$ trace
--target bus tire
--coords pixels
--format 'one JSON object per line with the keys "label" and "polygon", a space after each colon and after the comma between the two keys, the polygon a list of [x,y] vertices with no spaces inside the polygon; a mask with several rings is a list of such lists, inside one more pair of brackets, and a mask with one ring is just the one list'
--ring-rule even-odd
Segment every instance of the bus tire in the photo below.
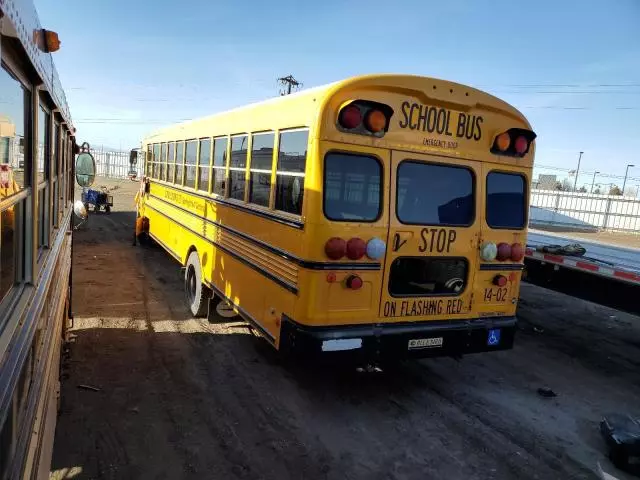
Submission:
{"label": "bus tire", "polygon": [[194,317],[202,317],[206,316],[208,309],[208,302],[210,295],[207,287],[202,282],[202,271],[197,251],[193,250],[190,254],[187,260],[184,280],[186,299],[191,312]]}

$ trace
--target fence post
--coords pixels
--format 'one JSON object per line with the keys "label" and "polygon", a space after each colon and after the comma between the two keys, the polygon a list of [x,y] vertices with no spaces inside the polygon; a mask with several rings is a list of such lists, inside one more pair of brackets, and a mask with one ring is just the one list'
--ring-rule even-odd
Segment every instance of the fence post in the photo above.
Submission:
{"label": "fence post", "polygon": [[607,197],[607,202],[606,206],[605,213],[603,220],[603,227],[601,227],[605,230],[607,230],[607,226],[609,222],[610,211],[611,209],[612,200],[610,196]]}

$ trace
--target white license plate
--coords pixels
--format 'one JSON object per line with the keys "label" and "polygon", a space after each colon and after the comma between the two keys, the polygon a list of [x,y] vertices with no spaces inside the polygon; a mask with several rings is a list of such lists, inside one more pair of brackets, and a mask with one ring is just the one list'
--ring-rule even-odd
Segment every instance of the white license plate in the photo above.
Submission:
{"label": "white license plate", "polygon": [[435,338],[413,339],[409,340],[408,345],[408,349],[429,348],[442,347],[443,343],[443,337],[433,337]]}

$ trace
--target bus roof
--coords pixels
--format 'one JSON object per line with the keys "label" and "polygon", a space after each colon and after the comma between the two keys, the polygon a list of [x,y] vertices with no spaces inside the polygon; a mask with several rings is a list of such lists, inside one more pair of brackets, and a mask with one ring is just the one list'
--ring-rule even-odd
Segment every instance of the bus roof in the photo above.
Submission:
{"label": "bus roof", "polygon": [[[187,121],[159,129],[146,137],[144,143],[148,143],[210,136],[224,133],[211,132],[211,125],[222,120],[226,130],[239,133],[311,125],[334,95],[345,90],[366,89],[380,90],[390,87],[400,88],[404,91],[409,91],[426,96],[427,87],[436,91],[459,92],[452,98],[451,94],[444,100],[434,97],[438,100],[468,108],[480,105],[518,120],[529,128],[530,126],[524,115],[511,105],[492,95],[475,88],[453,82],[423,76],[395,74],[372,74],[354,77],[290,94],[250,104],[197,119]],[[429,91],[429,98],[434,98],[433,92]],[[274,107],[277,107],[277,114],[274,119]],[[253,124],[249,129],[247,123]],[[237,123],[238,128],[232,127]]]}

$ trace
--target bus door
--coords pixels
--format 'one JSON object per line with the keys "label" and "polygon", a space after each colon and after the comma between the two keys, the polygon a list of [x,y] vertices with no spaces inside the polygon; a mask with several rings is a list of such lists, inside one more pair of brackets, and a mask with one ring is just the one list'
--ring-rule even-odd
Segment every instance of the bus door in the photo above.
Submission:
{"label": "bus door", "polygon": [[[404,322],[469,318],[475,273],[478,266],[477,244],[480,232],[480,217],[477,212],[477,199],[478,182],[482,165],[478,162],[406,152],[394,151],[392,155],[391,184],[391,215],[379,316],[383,322]],[[419,341],[436,341],[439,339],[423,339]],[[415,345],[421,349],[427,345]]]}

